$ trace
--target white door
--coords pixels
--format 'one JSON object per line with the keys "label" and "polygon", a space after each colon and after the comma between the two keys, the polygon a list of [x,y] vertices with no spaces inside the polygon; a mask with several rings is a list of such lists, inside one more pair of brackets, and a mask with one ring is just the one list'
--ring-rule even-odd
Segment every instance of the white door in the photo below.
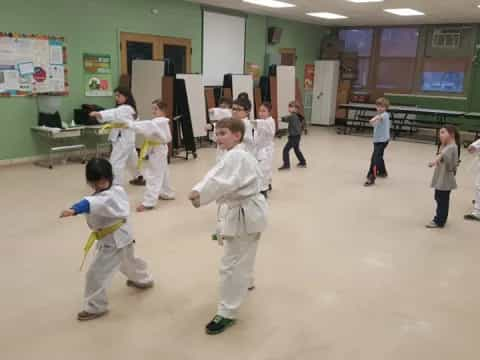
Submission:
{"label": "white door", "polygon": [[334,60],[315,61],[315,73],[313,94],[312,107],[312,118],[311,123],[313,124],[329,126],[335,124],[336,101],[339,77],[339,62]]}
{"label": "white door", "polygon": [[254,109],[255,109],[254,98],[254,91],[253,93],[254,86],[253,79],[252,75],[232,75],[232,88],[233,98],[236,99],[240,93],[244,92],[247,93],[250,100],[252,104],[252,107],[250,115],[250,119],[253,119],[255,114]]}
{"label": "white door", "polygon": [[289,115],[288,108],[289,102],[296,100],[295,92],[296,88],[295,79],[295,66],[282,66],[278,65],[277,68],[277,90],[278,112],[278,117],[279,129],[285,129],[289,126],[287,124],[281,121],[281,118]]}

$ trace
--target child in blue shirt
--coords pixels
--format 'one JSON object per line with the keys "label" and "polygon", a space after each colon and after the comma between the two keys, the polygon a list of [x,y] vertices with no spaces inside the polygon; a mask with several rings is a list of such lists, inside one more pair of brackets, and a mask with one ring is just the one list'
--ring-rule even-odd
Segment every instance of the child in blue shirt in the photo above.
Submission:
{"label": "child in blue shirt", "polygon": [[367,176],[367,180],[364,185],[367,186],[371,186],[375,184],[376,176],[386,178],[388,175],[385,165],[384,158],[384,152],[390,141],[390,127],[391,125],[390,116],[388,112],[389,103],[388,99],[382,97],[376,100],[377,115],[372,118],[370,122],[374,128],[373,141],[374,148],[369,169]]}

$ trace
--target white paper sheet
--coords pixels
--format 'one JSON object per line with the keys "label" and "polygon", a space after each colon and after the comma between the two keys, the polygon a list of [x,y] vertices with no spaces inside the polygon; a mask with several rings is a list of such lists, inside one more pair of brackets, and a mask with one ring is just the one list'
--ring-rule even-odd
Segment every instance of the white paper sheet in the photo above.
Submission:
{"label": "white paper sheet", "polygon": [[55,65],[62,65],[63,63],[63,50],[61,46],[50,46],[50,64]]}
{"label": "white paper sheet", "polygon": [[64,65],[50,65],[49,68],[48,75],[49,87],[50,91],[55,92],[62,92],[66,89],[65,88]]}

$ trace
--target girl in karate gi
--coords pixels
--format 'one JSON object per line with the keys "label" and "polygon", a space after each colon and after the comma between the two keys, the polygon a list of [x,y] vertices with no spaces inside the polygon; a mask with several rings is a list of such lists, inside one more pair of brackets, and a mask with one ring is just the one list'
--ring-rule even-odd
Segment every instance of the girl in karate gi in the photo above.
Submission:
{"label": "girl in karate gi", "polygon": [[230,326],[234,324],[239,307],[245,298],[252,280],[257,249],[261,233],[265,230],[267,221],[267,204],[265,199],[260,193],[261,174],[256,159],[246,151],[242,142],[245,131],[244,123],[237,119],[225,119],[217,122],[217,143],[226,153],[219,162],[209,171],[201,182],[194,186],[189,198],[196,208],[217,201],[219,207],[227,209],[223,217],[217,219],[217,229],[218,239],[224,243],[224,255],[221,261],[220,270],[220,299],[216,316],[206,326],[206,332],[211,335],[220,333]]}
{"label": "girl in karate gi", "polygon": [[267,198],[267,193],[271,188],[271,183],[273,171],[274,145],[274,138],[276,131],[276,123],[271,114],[272,107],[270,103],[264,101],[259,109],[259,114],[260,120],[251,120],[255,133],[254,139],[256,150],[256,156],[262,174],[261,185],[261,193]]}
{"label": "girl in karate gi", "polygon": [[[471,213],[464,216],[465,220],[480,221],[480,162],[477,158],[476,170],[475,187],[476,194],[475,192],[474,208]],[[476,140],[476,141],[469,145],[468,150],[472,154],[476,153],[480,153],[480,139]]]}
{"label": "girl in karate gi", "polygon": [[124,173],[127,166],[134,176],[134,180],[129,182],[134,185],[144,185],[144,180],[137,168],[138,157],[135,146],[135,133],[133,129],[129,127],[130,123],[136,120],[137,116],[136,109],[136,103],[130,90],[125,88],[118,88],[114,90],[117,107],[111,109],[98,112],[91,112],[90,116],[95,118],[101,123],[108,123],[107,128],[111,129],[109,136],[109,140],[112,144],[112,152],[109,158],[113,168],[115,185],[124,185]]}
{"label": "girl in karate gi", "polygon": [[137,207],[137,211],[140,212],[153,209],[156,205],[158,200],[171,200],[175,199],[175,193],[170,186],[169,178],[168,159],[168,144],[172,139],[170,128],[170,120],[166,117],[167,105],[163,100],[158,99],[152,102],[152,111],[154,118],[153,120],[140,121],[132,122],[130,126],[138,133],[145,137],[145,141],[142,148],[139,164],[140,169],[143,162],[143,157],[148,156],[149,161],[145,171],[146,185],[143,202]]}
{"label": "girl in karate gi", "polygon": [[[86,178],[89,185],[96,191],[60,214],[61,218],[85,214],[88,226],[93,231],[90,239],[97,240],[96,254],[86,275],[86,281],[83,310],[78,315],[78,320],[83,321],[91,320],[105,315],[108,311],[107,289],[112,278],[116,271],[120,270],[127,278],[127,286],[133,287],[144,290],[152,287],[154,283],[148,269],[146,262],[134,255],[134,241],[128,218],[130,211],[128,198],[124,188],[113,184],[113,173],[111,164],[105,159],[92,159],[86,165]],[[89,248],[87,244],[84,251],[88,252]]]}

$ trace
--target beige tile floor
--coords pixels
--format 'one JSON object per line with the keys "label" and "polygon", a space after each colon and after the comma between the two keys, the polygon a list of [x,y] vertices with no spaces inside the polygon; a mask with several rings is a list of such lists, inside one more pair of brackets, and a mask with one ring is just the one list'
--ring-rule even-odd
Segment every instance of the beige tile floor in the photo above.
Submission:
{"label": "beige tile floor", "polygon": [[[162,202],[154,212],[133,215],[134,230],[138,240],[137,253],[148,260],[156,280],[156,288],[140,293],[124,286],[124,279],[118,274],[109,292],[111,311],[107,317],[90,323],[77,323],[75,316],[81,302],[84,274],[78,271],[82,246],[89,232],[82,218],[58,220],[59,211],[86,193],[82,165],[70,164],[49,170],[28,165],[0,169],[2,240],[0,244],[1,321],[0,356],[1,360],[66,359],[146,359],[190,360],[194,359],[253,360],[366,359],[476,360],[480,358],[480,290],[478,284],[480,273],[480,224],[463,222],[462,217],[469,208],[473,197],[471,163],[472,157],[466,156],[458,177],[460,189],[453,196],[449,226],[441,231],[429,231],[422,226],[432,218],[434,205],[429,183],[432,171],[425,166],[436,150],[433,146],[395,141],[388,150],[386,158],[391,178],[379,181],[375,188],[363,188],[362,184],[371,149],[370,138],[337,135],[331,130],[315,129],[304,140],[304,151],[310,164],[308,169],[275,174],[271,206],[270,226],[262,239],[257,264],[257,288],[244,304],[238,324],[222,335],[210,337],[203,333],[204,325],[215,312],[217,296],[217,266],[222,250],[209,239],[215,215],[214,205],[197,211],[185,199],[192,184],[202,176],[214,158],[214,149],[200,149],[198,161],[175,161],[171,167],[173,183],[179,194],[175,202]],[[133,207],[141,198],[142,189],[128,187]],[[280,158],[282,140],[277,142],[277,166]]]}

